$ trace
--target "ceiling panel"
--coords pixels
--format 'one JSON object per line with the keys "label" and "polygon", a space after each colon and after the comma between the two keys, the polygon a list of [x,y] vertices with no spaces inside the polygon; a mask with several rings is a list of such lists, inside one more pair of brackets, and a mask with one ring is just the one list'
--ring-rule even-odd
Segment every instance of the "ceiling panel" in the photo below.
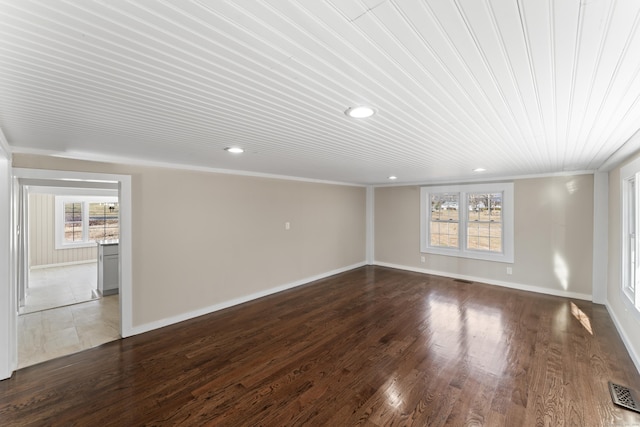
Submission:
{"label": "ceiling panel", "polygon": [[[596,170],[640,129],[640,2],[633,0],[406,0],[328,1],[116,0],[110,1],[0,0],[0,126],[14,152],[39,152],[80,158],[165,163],[378,185],[394,174],[400,182],[434,182]],[[369,119],[351,119],[343,113],[349,106],[371,104],[378,113]],[[224,147],[239,145],[247,150],[242,156],[231,156]],[[471,171],[479,166],[488,169],[483,175]]]}

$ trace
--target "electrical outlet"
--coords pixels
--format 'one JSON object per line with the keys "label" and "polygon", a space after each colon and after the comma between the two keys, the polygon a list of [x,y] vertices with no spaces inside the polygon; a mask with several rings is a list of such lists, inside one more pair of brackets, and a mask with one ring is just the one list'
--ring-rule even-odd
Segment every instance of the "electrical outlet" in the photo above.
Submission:
{"label": "electrical outlet", "polygon": [[506,270],[506,274],[508,275],[512,275],[512,267],[507,267]]}
{"label": "electrical outlet", "polygon": [[421,262],[424,263],[426,262],[426,260],[425,256],[421,256]]}
{"label": "electrical outlet", "polygon": [[290,230],[290,226],[291,226],[290,222],[285,222],[285,230]]}

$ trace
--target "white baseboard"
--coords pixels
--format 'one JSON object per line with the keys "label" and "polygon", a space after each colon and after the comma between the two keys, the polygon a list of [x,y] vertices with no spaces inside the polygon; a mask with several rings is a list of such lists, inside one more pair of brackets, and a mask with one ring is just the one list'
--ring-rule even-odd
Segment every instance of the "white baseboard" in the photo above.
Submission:
{"label": "white baseboard", "polygon": [[593,295],[565,291],[548,288],[501,281],[479,277],[471,276],[420,268],[413,267],[389,263],[374,261],[374,265],[421,273],[471,281],[526,291],[577,299],[591,301]]}
{"label": "white baseboard", "polygon": [[84,264],[97,263],[97,259],[92,259],[94,260],[89,260],[77,261],[61,263],[51,264],[32,266],[31,265],[30,270],[35,270],[49,268],[61,267],[68,266],[79,265]]}
{"label": "white baseboard", "polygon": [[210,306],[152,322],[132,327],[128,332],[126,336],[130,336],[139,334],[167,326],[224,309],[263,297],[290,289],[318,280],[322,279],[367,265],[364,261],[363,262],[330,271],[262,291],[230,300]]}
{"label": "white baseboard", "polygon": [[617,330],[626,348],[628,353],[632,360],[635,366],[639,374],[640,372],[640,358],[634,348],[631,344],[631,341],[622,326],[622,325],[617,317],[615,312],[611,307],[608,301],[604,304],[609,314],[612,319]]}

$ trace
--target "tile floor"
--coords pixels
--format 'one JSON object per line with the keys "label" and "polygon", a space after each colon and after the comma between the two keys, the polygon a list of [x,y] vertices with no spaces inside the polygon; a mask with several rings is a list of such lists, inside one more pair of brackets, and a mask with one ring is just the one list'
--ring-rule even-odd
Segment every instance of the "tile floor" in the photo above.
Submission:
{"label": "tile floor", "polygon": [[97,286],[97,262],[74,265],[31,269],[29,277],[29,287],[26,293],[25,306],[20,309],[20,313],[29,313],[62,306],[98,299],[96,292]]}
{"label": "tile floor", "polygon": [[[18,368],[24,367],[100,345],[120,338],[119,295],[114,295],[79,303],[68,302],[76,299],[74,295],[88,295],[77,285],[81,280],[82,273],[82,269],[68,269],[66,275],[68,284],[65,290],[63,285],[65,274],[61,271],[66,267],[56,267],[56,271],[42,275],[51,279],[52,286],[56,287],[66,298],[53,297],[56,302],[65,301],[69,305],[21,314],[18,319]],[[32,307],[43,307],[53,305],[45,298],[40,298]],[[95,289],[95,280],[89,284],[85,284],[85,288]],[[46,288],[46,280],[42,281],[38,288]],[[81,272],[78,276],[72,274],[77,270]],[[29,290],[34,289],[32,282]],[[27,295],[28,302],[31,295]],[[75,291],[69,289],[75,287]]]}

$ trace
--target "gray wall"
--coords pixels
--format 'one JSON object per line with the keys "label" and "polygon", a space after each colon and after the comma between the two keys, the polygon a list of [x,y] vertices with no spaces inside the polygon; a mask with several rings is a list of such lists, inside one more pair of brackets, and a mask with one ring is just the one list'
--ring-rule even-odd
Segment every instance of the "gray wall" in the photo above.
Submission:
{"label": "gray wall", "polygon": [[[375,189],[375,262],[431,271],[446,275],[462,275],[493,283],[501,283],[525,289],[533,288],[548,293],[586,298],[590,298],[592,290],[593,198],[593,174],[514,180],[515,259],[511,264],[420,253],[420,192],[418,186],[382,187]],[[508,276],[505,269],[512,266],[513,274]],[[425,262],[421,263],[421,256],[425,256]]]}
{"label": "gray wall", "polygon": [[[13,167],[132,175],[133,223],[133,290],[133,327],[148,324],[213,306],[360,263],[365,262],[365,226],[366,188],[358,187],[161,168],[130,166],[27,155],[14,155]],[[290,222],[291,230],[285,230],[284,222]]]}

